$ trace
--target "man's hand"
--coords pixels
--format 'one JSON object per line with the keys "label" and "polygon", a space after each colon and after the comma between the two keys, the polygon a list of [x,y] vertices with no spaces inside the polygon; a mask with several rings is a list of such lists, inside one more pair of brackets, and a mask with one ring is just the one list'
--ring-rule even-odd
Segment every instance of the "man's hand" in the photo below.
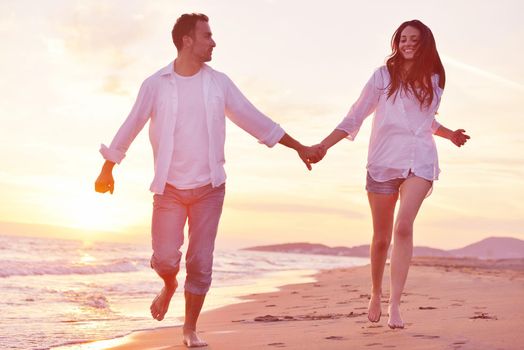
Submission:
{"label": "man's hand", "polygon": [[460,147],[464,145],[470,137],[469,135],[465,134],[465,130],[463,129],[460,129],[453,131],[449,139],[452,142],[458,147]]}
{"label": "man's hand", "polygon": [[113,195],[114,187],[114,180],[112,174],[112,170],[114,163],[106,161],[103,166],[99,176],[98,177],[95,182],[95,191],[101,193],[109,192]]}

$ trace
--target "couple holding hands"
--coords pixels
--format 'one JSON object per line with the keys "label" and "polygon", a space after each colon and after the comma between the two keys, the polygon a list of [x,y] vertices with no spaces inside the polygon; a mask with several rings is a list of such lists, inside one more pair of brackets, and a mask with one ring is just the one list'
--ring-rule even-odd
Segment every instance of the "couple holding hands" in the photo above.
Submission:
{"label": "couple holding hands", "polygon": [[[328,150],[344,138],[354,140],[365,118],[374,113],[368,156],[366,187],[373,223],[373,237],[371,247],[371,296],[368,309],[368,320],[378,322],[381,317],[382,278],[392,236],[394,241],[391,257],[391,279],[387,321],[390,328],[404,328],[400,310],[400,300],[407,276],[413,249],[413,224],[421,205],[439,174],[438,157],[433,135],[448,139],[460,148],[469,138],[462,129],[453,131],[438,123],[435,119],[445,84],[445,74],[431,30],[419,20],[403,22],[394,33],[391,41],[392,51],[385,65],[375,70],[358,99],[337,127],[318,145],[305,147],[287,134],[279,125],[256,109],[226,75],[208,66],[215,45],[207,16],[194,13],[180,16],[172,29],[172,37],[178,53],[176,60],[144,80],[132,110],[109,146],[102,145],[100,151],[106,161],[95,183],[95,190],[102,193],[114,191],[113,166],[122,161],[129,146],[148,121],[154,160],[154,178],[150,188],[154,195],[152,221],[152,249],[151,266],[163,280],[164,286],[149,308],[154,319],[163,320],[176,288],[186,221],[188,225],[188,248],[186,253],[185,310],[183,341],[187,347],[202,347],[208,344],[197,335],[197,321],[211,282],[214,245],[224,200],[226,175],[224,169],[225,116],[270,148],[278,143],[296,150],[308,169],[323,158]],[[397,201],[400,208],[394,218]]]}

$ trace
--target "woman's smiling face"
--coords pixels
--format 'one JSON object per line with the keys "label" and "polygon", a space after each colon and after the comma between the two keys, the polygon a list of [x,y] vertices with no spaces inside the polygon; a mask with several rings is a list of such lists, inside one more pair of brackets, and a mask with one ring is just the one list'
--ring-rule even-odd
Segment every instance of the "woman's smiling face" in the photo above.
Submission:
{"label": "woman's smiling face", "polygon": [[399,43],[399,51],[401,52],[402,56],[405,60],[412,60],[415,58],[415,54],[417,50],[420,39],[420,31],[416,28],[412,26],[408,26],[402,30]]}

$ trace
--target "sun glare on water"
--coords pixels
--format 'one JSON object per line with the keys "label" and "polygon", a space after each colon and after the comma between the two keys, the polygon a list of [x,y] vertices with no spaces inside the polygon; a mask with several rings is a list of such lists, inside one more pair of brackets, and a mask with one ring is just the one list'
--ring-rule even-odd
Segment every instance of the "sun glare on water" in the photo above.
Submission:
{"label": "sun glare on water", "polygon": [[91,255],[87,254],[88,253],[83,253],[83,254],[80,258],[80,263],[84,265],[88,265],[91,264],[96,261],[96,258]]}

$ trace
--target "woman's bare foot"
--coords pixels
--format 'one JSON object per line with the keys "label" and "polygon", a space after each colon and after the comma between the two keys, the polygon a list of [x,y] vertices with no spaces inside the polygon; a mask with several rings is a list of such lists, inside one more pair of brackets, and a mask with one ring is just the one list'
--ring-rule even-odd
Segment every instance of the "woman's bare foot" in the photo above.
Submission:
{"label": "woman's bare foot", "polygon": [[389,328],[393,329],[398,328],[404,328],[404,323],[401,317],[399,305],[394,304],[390,304],[388,308],[388,309],[389,316],[388,323]]}
{"label": "woman's bare foot", "polygon": [[202,339],[197,335],[196,331],[192,330],[184,330],[183,333],[183,338],[184,336],[183,342],[188,348],[203,347],[207,346],[209,344]]}
{"label": "woman's bare foot", "polygon": [[170,288],[164,287],[161,291],[155,298],[152,303],[150,307],[151,314],[153,318],[159,321],[163,320],[166,313],[167,313],[170,301],[176,289],[176,286]]}
{"label": "woman's bare foot", "polygon": [[368,309],[368,317],[369,321],[373,322],[377,322],[380,320],[381,316],[381,295],[379,294],[372,294],[369,302]]}

